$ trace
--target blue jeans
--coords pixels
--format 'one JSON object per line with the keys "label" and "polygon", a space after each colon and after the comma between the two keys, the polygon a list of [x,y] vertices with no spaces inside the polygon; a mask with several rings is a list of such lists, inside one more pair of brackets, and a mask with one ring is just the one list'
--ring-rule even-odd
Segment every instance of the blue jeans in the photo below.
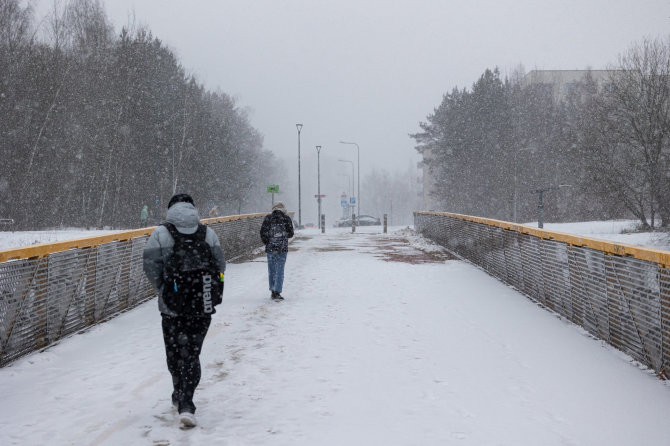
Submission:
{"label": "blue jeans", "polygon": [[284,268],[287,257],[287,253],[276,253],[266,252],[268,267],[269,287],[270,291],[275,291],[281,293],[284,279]]}

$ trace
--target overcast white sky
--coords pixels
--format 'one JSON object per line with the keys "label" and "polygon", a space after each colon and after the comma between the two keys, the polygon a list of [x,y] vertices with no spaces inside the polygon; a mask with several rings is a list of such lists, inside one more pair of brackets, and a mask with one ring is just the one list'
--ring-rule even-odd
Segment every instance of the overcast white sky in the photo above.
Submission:
{"label": "overcast white sky", "polygon": [[[419,159],[407,134],[419,131],[418,125],[441,101],[442,95],[455,87],[470,87],[486,68],[498,67],[507,74],[521,63],[526,69],[599,69],[616,62],[618,54],[643,37],[666,36],[670,30],[670,0],[657,0],[312,0],[105,0],[108,15],[117,28],[126,23],[133,12],[138,23],[145,24],[176,53],[186,69],[212,90],[219,88],[237,99],[239,105],[249,110],[252,125],[265,136],[265,146],[287,161],[289,168],[297,172],[297,123],[304,124],[301,136],[303,169],[316,163],[314,145],[323,145],[321,160],[346,170],[346,165],[335,161],[344,156],[355,161],[355,147],[338,144],[341,139],[359,143],[362,178],[374,166],[405,170]],[[37,0],[38,9],[47,10],[54,0]]]}

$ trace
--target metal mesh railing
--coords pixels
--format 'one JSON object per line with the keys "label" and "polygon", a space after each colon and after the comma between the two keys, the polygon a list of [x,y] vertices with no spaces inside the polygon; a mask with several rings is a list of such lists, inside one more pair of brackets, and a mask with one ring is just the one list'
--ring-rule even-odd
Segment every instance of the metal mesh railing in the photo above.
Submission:
{"label": "metal mesh railing", "polygon": [[447,213],[414,212],[415,230],[446,248],[454,254],[482,268],[490,274],[585,329],[592,335],[607,342],[653,370],[662,378],[669,378],[670,371],[670,252],[648,249],[537,229],[511,223]]}
{"label": "metal mesh railing", "polygon": [[[27,353],[47,346],[64,337],[132,308],[154,297],[155,293],[144,274],[142,264],[143,249],[153,227],[101,236],[10,250],[0,251],[0,367]],[[202,221],[214,229],[220,240],[228,260],[243,255],[262,245],[259,234],[264,213],[229,217],[212,218]]]}

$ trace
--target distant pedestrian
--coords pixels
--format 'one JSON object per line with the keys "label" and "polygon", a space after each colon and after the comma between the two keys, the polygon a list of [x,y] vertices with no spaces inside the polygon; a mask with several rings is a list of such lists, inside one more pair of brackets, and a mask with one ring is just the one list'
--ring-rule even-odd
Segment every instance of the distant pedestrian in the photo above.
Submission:
{"label": "distant pedestrian", "polygon": [[147,205],[144,205],[141,211],[140,216],[141,223],[141,227],[146,227],[147,225],[149,213]]}
{"label": "distant pedestrian", "polygon": [[288,251],[288,239],[294,236],[294,230],[292,221],[283,203],[278,201],[272,208],[272,213],[267,215],[263,221],[260,233],[262,241],[265,245],[268,267],[269,287],[271,294],[271,298],[276,301],[284,300],[281,294],[283,286],[284,276],[284,269]]}
{"label": "distant pedestrian", "polygon": [[168,367],[173,383],[172,404],[178,411],[180,421],[184,427],[194,427],[197,423],[194,415],[196,408],[193,401],[194,392],[201,378],[200,356],[202,345],[211,322],[211,315],[215,313],[214,307],[221,302],[226,261],[218,237],[212,229],[200,223],[200,219],[191,197],[186,194],[176,194],[169,202],[165,223],[155,229],[147,241],[143,255],[143,263],[145,274],[158,293],[158,305],[162,320],[162,328]]}

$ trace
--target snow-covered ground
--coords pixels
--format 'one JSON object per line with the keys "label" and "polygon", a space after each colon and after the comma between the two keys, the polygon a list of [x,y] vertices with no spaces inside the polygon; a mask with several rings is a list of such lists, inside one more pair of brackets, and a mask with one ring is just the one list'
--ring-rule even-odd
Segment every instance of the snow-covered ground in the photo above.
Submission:
{"label": "snow-covered ground", "polygon": [[0,231],[0,250],[5,250],[39,244],[51,243],[59,241],[90,237],[112,233],[120,231],[106,230],[67,229],[63,230],[29,231]]}
{"label": "snow-covered ground", "polygon": [[[601,221],[566,223],[544,223],[544,229],[578,235],[593,238],[602,239],[614,242],[647,247],[655,249],[670,250],[670,233],[660,232],[633,232],[638,224],[637,220],[614,220],[612,221]],[[528,223],[529,226],[537,227],[537,223]]]}
{"label": "snow-covered ground", "polygon": [[316,230],[300,231],[287,261],[284,303],[273,303],[269,298],[265,257],[227,267],[224,303],[218,308],[202,352],[203,376],[195,398],[200,425],[192,430],[180,430],[170,403],[171,382],[165,364],[158,310],[155,300],[46,350],[21,359],[0,371],[0,445],[404,445],[615,446],[670,444],[670,386],[635,365],[627,356],[586,335],[582,330],[533,304],[530,300],[465,262],[446,259],[441,250],[405,228],[383,236],[377,228],[359,228],[356,234],[330,227],[324,236]]}

